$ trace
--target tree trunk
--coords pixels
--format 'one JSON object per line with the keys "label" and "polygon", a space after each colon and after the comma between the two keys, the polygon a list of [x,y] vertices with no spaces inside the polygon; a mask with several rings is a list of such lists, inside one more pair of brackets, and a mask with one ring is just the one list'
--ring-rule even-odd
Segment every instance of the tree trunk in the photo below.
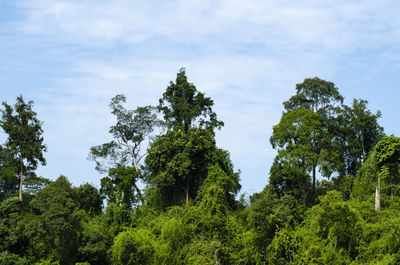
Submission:
{"label": "tree trunk", "polygon": [[312,202],[316,201],[315,200],[315,196],[316,182],[316,165],[314,164],[313,163],[312,170],[313,185],[312,190]]}
{"label": "tree trunk", "polygon": [[[134,151],[130,145],[129,145],[125,139],[123,139],[124,143],[124,145],[128,147],[128,149],[130,152],[132,156],[134,168],[135,168],[138,173],[139,171],[139,169],[137,159],[138,159]],[[140,190],[136,184],[135,182],[134,184],[133,184],[137,192],[142,205],[144,205],[144,200]],[[135,148],[136,150],[136,147]]]}
{"label": "tree trunk", "polygon": [[22,198],[22,194],[23,178],[23,157],[21,157],[20,162],[21,169],[20,174],[20,179],[19,194],[19,199],[20,201],[24,200]]}
{"label": "tree trunk", "polygon": [[376,188],[375,205],[375,209],[376,211],[380,211],[381,206],[380,203],[380,197],[381,185],[380,181],[381,183],[381,177],[379,172],[378,177],[378,186]]}
{"label": "tree trunk", "polygon": [[185,192],[186,194],[186,199],[185,206],[189,206],[189,184],[187,183]]}
{"label": "tree trunk", "polygon": [[173,204],[176,205],[176,188],[174,185],[173,192]]}
{"label": "tree trunk", "polygon": [[215,265],[221,265],[221,263],[219,257],[219,252],[221,249],[219,248],[214,251],[214,255]]}
{"label": "tree trunk", "polygon": [[144,200],[140,190],[136,184],[135,182],[134,185],[134,186],[136,190],[142,205],[144,205]]}

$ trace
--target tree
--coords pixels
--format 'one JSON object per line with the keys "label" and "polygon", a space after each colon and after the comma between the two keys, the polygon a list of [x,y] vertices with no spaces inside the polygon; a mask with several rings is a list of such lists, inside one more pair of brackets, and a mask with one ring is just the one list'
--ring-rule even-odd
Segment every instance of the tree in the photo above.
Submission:
{"label": "tree", "polygon": [[141,229],[137,228],[135,229],[131,229],[120,233],[116,236],[114,240],[114,244],[112,248],[112,256],[114,264],[123,265],[130,265],[153,264],[154,254],[155,250],[152,236],[147,229]]}
{"label": "tree", "polygon": [[167,132],[158,138],[151,144],[146,159],[147,181],[150,185],[149,192],[154,199],[163,198],[157,204],[167,206],[176,205],[183,201],[189,206],[189,199],[195,199],[198,191],[207,175],[208,167],[216,162],[234,182],[238,184],[238,174],[234,172],[227,152],[216,147],[214,129],[222,126],[223,122],[217,120],[217,116],[212,109],[213,101],[202,93],[197,91],[195,86],[187,81],[185,70],[181,69],[178,73],[175,83],[171,81],[161,99],[158,108],[163,112],[165,121],[168,126]]}
{"label": "tree", "polygon": [[[308,172],[312,171],[312,197],[315,198],[316,170],[318,165],[323,175],[328,176],[332,171],[332,163],[336,162],[338,154],[333,150],[329,148],[330,138],[328,132],[324,128],[319,114],[306,109],[299,108],[283,115],[278,125],[273,127],[273,134],[270,139],[273,148],[278,148],[278,155],[273,170],[284,157],[296,160],[296,164],[301,165],[304,171]],[[303,173],[297,169],[300,174],[300,178]],[[275,170],[270,172],[276,174]]]}
{"label": "tree", "polygon": [[18,193],[18,187],[19,183],[18,176],[18,169],[19,165],[18,160],[16,160],[8,148],[4,147],[0,145],[0,201],[5,199]]}
{"label": "tree", "polygon": [[283,103],[286,113],[296,109],[301,108],[307,109],[315,113],[317,113],[324,119],[330,118],[331,116],[336,114],[338,110],[338,106],[342,104],[343,99],[334,83],[323,80],[317,77],[313,78],[308,78],[303,81],[303,83],[296,85],[296,95],[292,96],[289,100]]}
{"label": "tree", "polygon": [[374,115],[367,107],[367,101],[360,99],[354,99],[351,107],[344,105],[338,117],[338,122],[341,129],[339,145],[341,161],[343,166],[339,171],[342,176],[350,174],[355,176],[363,163],[364,163],[368,155],[374,148],[380,139],[384,136],[383,129],[378,123],[378,119],[382,116],[379,111]]}
{"label": "tree", "polygon": [[[338,140],[338,127],[336,121],[343,99],[334,83],[317,78],[306,78],[303,83],[296,85],[296,94],[287,101],[283,102],[284,110],[282,118],[279,124],[274,127],[274,131],[270,141],[274,148],[279,146],[278,157],[275,163],[279,163],[279,159],[285,158],[286,161],[291,160],[286,156],[296,157],[307,171],[311,170],[313,183],[312,188],[313,200],[315,196],[316,169],[318,165],[324,176],[329,176],[340,167],[340,162],[335,148],[335,144]],[[299,164],[292,162],[290,164]],[[302,152],[305,148],[305,153]]]}
{"label": "tree", "polygon": [[280,197],[287,195],[291,195],[295,197],[305,205],[309,198],[309,192],[312,186],[311,183],[309,173],[307,168],[299,157],[295,157],[290,154],[290,152],[280,152],[275,158],[270,170],[269,180],[269,184],[273,187],[276,194]]}
{"label": "tree", "polygon": [[74,193],[74,200],[78,206],[79,209],[83,209],[84,210],[88,213],[92,215],[99,215],[102,211],[102,207],[103,203],[101,195],[99,193],[98,189],[88,183],[83,184],[78,187],[74,188],[73,187]]}
{"label": "tree", "polygon": [[392,184],[396,184],[399,180],[400,170],[400,138],[393,136],[386,136],[380,141],[378,143],[375,148],[375,160],[377,164],[379,172],[378,173],[378,184],[376,190],[376,210],[379,211],[380,209],[380,202],[381,182],[381,178],[387,181]]}
{"label": "tree", "polygon": [[109,169],[108,176],[101,179],[101,194],[105,195],[108,201],[115,203],[120,206],[123,204],[130,208],[135,201],[134,194],[136,188],[131,184],[136,182],[138,177],[136,168],[130,167],[126,167],[119,166]]}
{"label": "tree", "polygon": [[61,262],[59,264],[73,264],[77,257],[79,244],[78,237],[81,231],[78,219],[74,212],[77,206],[73,199],[74,192],[66,177],[62,176],[38,192],[34,199],[30,202],[30,206],[34,215],[29,215],[21,226],[24,232],[25,238],[30,242],[28,252],[37,259],[42,258],[52,258]]}
{"label": "tree", "polygon": [[157,188],[167,206],[179,204],[183,199],[188,206],[190,198],[194,199],[203,181],[207,176],[207,170],[208,166],[211,162],[216,149],[214,137],[210,131],[202,128],[192,128],[186,134],[181,130],[168,130],[166,134],[155,140],[148,151],[148,154],[145,160],[148,172],[147,181],[152,186]]}
{"label": "tree", "polygon": [[148,173],[146,180],[150,184],[150,188],[157,192],[156,196],[162,198],[158,204],[166,206],[179,205],[183,200],[186,206],[190,205],[188,200],[196,198],[199,190],[208,175],[208,168],[212,165],[218,165],[230,180],[230,184],[226,190],[226,195],[232,207],[236,193],[240,190],[239,177],[239,172],[235,172],[229,157],[229,153],[224,150],[217,148],[213,133],[209,130],[201,128],[191,128],[186,134],[181,130],[168,130],[166,134],[155,140],[148,151],[148,154],[145,160]]}
{"label": "tree", "polygon": [[190,128],[194,126],[197,121],[197,125],[212,128],[223,126],[223,122],[217,120],[217,115],[212,111],[213,102],[209,97],[205,97],[203,93],[197,91],[195,86],[191,83],[188,82],[184,68],[181,68],[177,75],[175,83],[171,81],[159,102],[158,109],[163,112],[165,120],[170,128],[180,127],[186,134]]}
{"label": "tree", "polygon": [[112,115],[116,115],[117,123],[111,127],[109,131],[115,140],[101,145],[92,147],[90,150],[89,159],[96,162],[96,169],[101,173],[106,173],[111,168],[123,167],[125,168],[134,167],[131,185],[133,185],[142,204],[144,203],[144,199],[140,190],[136,183],[136,179],[141,178],[141,172],[140,165],[141,161],[145,155],[141,153],[141,147],[143,142],[148,139],[154,128],[158,123],[157,117],[154,112],[154,108],[150,106],[143,107],[139,107],[134,110],[127,110],[123,105],[126,101],[125,95],[116,95],[111,101],[110,106]]}
{"label": "tree", "polygon": [[37,118],[37,114],[33,110],[33,101],[25,102],[22,96],[18,96],[16,100],[14,107],[13,107],[5,102],[2,103],[3,107],[1,111],[2,116],[0,122],[0,126],[8,136],[5,146],[19,162],[19,172],[20,176],[19,191],[19,199],[22,200],[23,182],[23,175],[36,169],[39,163],[45,165],[46,161],[42,153],[46,151],[46,147],[43,141],[43,136],[42,123]]}

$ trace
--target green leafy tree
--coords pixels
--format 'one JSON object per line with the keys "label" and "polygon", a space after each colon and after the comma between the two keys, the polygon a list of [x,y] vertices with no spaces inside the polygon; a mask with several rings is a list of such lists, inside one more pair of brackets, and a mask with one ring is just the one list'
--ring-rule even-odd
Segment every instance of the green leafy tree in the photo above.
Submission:
{"label": "green leafy tree", "polygon": [[234,172],[230,167],[228,170],[224,170],[219,164],[209,165],[208,169],[207,178],[203,181],[198,193],[196,200],[202,202],[207,193],[209,193],[214,189],[216,194],[222,192],[221,196],[223,197],[217,202],[230,210],[234,210],[236,205],[235,204],[235,197],[240,189],[239,178],[239,172]]}
{"label": "green leafy tree", "polygon": [[292,96],[289,100],[283,103],[285,110],[285,112],[289,112],[299,108],[307,109],[315,113],[317,113],[324,119],[328,119],[331,117],[336,115],[343,100],[343,99],[334,83],[323,80],[317,77],[313,78],[308,78],[303,81],[303,83],[296,85],[296,95]]}
{"label": "green leafy tree", "polygon": [[210,131],[199,128],[194,128],[185,133],[181,130],[168,130],[166,134],[155,140],[152,144],[145,161],[148,171],[147,180],[153,187],[157,188],[167,206],[176,205],[183,200],[187,206],[189,203],[189,198],[195,198],[198,190],[207,173],[207,165],[211,155],[215,149],[215,143]]}
{"label": "green leafy tree", "polygon": [[[275,169],[280,164],[279,160],[283,159],[287,161],[292,160],[291,165],[302,164],[306,171],[312,171],[312,198],[315,199],[316,168],[319,166],[324,176],[328,176],[340,167],[340,162],[335,145],[338,140],[338,126],[336,121],[343,99],[334,83],[323,80],[316,77],[306,79],[300,84],[296,84],[296,94],[283,103],[285,111],[279,124],[274,127],[274,131],[270,141],[274,148],[279,147],[277,159],[275,161]],[[300,161],[293,163],[293,159]],[[277,174],[276,169],[272,173]],[[289,160],[288,156],[293,156]],[[299,172],[299,170],[294,169],[294,171]],[[301,153],[305,150],[305,154]]]}
{"label": "green leafy tree", "polygon": [[[380,141],[378,143],[375,148],[375,160],[377,164],[379,172],[378,173],[378,185],[376,189],[376,203],[375,207],[378,212],[380,209],[380,204],[381,182],[381,178],[385,180],[390,184],[394,185],[399,183],[400,177],[400,138],[393,136],[386,136]],[[393,191],[393,189],[390,190]]]}
{"label": "green leafy tree", "polygon": [[276,194],[280,197],[286,195],[290,195],[294,196],[305,205],[309,198],[311,187],[310,175],[302,160],[297,157],[292,156],[289,152],[280,152],[275,158],[270,170],[269,180],[269,184],[273,187]]}
{"label": "green leafy tree", "polygon": [[18,230],[18,224],[21,219],[23,219],[26,213],[26,210],[22,202],[16,197],[12,197],[3,201],[0,205],[0,252],[7,252],[21,255],[22,254],[21,250],[24,249],[24,243],[22,238]]}
{"label": "green leafy tree", "polygon": [[50,258],[61,262],[59,264],[73,264],[78,255],[78,235],[81,229],[77,217],[74,213],[76,206],[73,196],[74,193],[70,183],[64,176],[60,176],[58,179],[47,186],[37,193],[36,197],[30,202],[30,206],[34,215],[28,215],[19,228],[23,230],[24,237],[29,241],[29,247],[26,254],[33,256],[37,259],[46,258]]}
{"label": "green leafy tree", "polygon": [[131,229],[120,233],[114,240],[114,244],[112,248],[112,256],[114,264],[123,265],[136,265],[153,264],[154,252],[154,241],[150,232],[147,229],[139,228],[137,229]]}
{"label": "green leafy tree", "polygon": [[[207,175],[208,166],[216,163],[220,165],[221,169],[238,184],[238,173],[234,172],[228,153],[216,147],[214,132],[214,128],[219,128],[224,124],[217,120],[217,116],[212,109],[213,101],[202,93],[197,91],[195,86],[187,81],[185,70],[181,69],[177,75],[176,82],[171,82],[160,100],[159,109],[164,115],[165,122],[168,126],[168,131],[154,141],[150,147],[145,161],[147,170],[147,181],[150,185],[149,190],[150,197],[161,198],[158,204],[164,207],[178,204],[183,201],[189,206],[189,199],[195,199],[198,191]],[[231,191],[236,192],[236,188]]]}
{"label": "green leafy tree", "polygon": [[96,216],[89,220],[82,222],[82,226],[83,230],[80,234],[80,244],[78,250],[79,256],[79,260],[88,262],[88,264],[95,264],[102,265],[111,264],[109,255],[109,251],[113,243],[113,235],[110,230],[108,225],[103,216]]}
{"label": "green leafy tree", "polygon": [[339,146],[341,155],[341,160],[343,166],[339,173],[343,176],[350,174],[355,176],[360,168],[367,158],[369,153],[373,150],[378,141],[384,136],[383,129],[378,123],[378,119],[382,116],[379,111],[374,115],[367,107],[367,101],[360,99],[354,99],[351,107],[345,105],[338,117],[338,120],[341,126],[341,138]]}
{"label": "green leafy tree", "polygon": [[19,184],[18,173],[19,164],[9,149],[0,145],[0,201],[5,199],[18,193],[18,188]]}
{"label": "green leafy tree", "polygon": [[314,199],[315,195],[316,179],[316,170],[318,165],[321,171],[325,176],[329,176],[332,171],[332,163],[336,162],[338,155],[335,151],[329,148],[330,138],[328,132],[324,128],[319,114],[309,110],[300,108],[283,115],[278,125],[273,127],[273,134],[269,140],[274,148],[278,147],[278,155],[271,172],[272,173],[276,175],[272,177],[273,180],[278,172],[275,171],[276,164],[284,158],[289,156],[297,162],[291,164],[295,166],[300,165],[304,169],[291,169],[299,172],[299,177],[303,176],[304,172],[312,172],[312,198]]}
{"label": "green leafy tree", "polygon": [[136,188],[132,185],[138,177],[138,172],[135,168],[131,167],[127,167],[117,166],[117,167],[109,169],[108,177],[102,178],[101,183],[101,193],[105,195],[108,201],[108,202],[112,202],[118,205],[124,205],[128,207],[131,207],[135,201],[134,193]]}
{"label": "green leafy tree", "polygon": [[46,151],[46,147],[43,142],[43,136],[42,123],[36,118],[37,114],[33,110],[33,101],[25,102],[22,96],[18,96],[14,106],[9,105],[5,102],[2,103],[3,108],[1,111],[2,117],[1,115],[0,125],[3,130],[8,136],[5,146],[19,163],[19,172],[20,176],[19,187],[19,197],[22,201],[23,181],[24,173],[31,172],[36,169],[39,163],[45,166],[46,162],[42,152]]}
{"label": "green leafy tree", "polygon": [[223,122],[217,120],[217,115],[212,111],[213,102],[209,97],[205,97],[203,93],[197,91],[195,86],[191,83],[188,82],[184,67],[177,74],[175,83],[171,81],[159,102],[160,102],[158,108],[164,114],[164,118],[170,128],[180,127],[186,134],[192,126],[202,126],[212,128],[223,126]]}
{"label": "green leafy tree", "polygon": [[[117,95],[112,99],[110,104],[111,112],[116,117],[117,123],[111,127],[109,131],[115,140],[101,145],[92,147],[90,150],[89,159],[96,162],[96,168],[99,172],[104,173],[108,172],[110,168],[128,168],[133,167],[131,182],[130,184],[134,187],[139,198],[143,205],[144,199],[140,190],[136,183],[137,179],[141,178],[141,173],[140,164],[145,154],[141,153],[141,148],[144,141],[149,138],[155,127],[158,123],[157,117],[154,112],[154,108],[150,106],[143,107],[139,107],[134,110],[127,110],[123,105],[126,101],[125,95]],[[113,183],[112,178],[104,181],[106,183]]]}
{"label": "green leafy tree", "polygon": [[375,152],[376,162],[381,171],[382,176],[390,182],[393,183],[397,182],[399,178],[400,156],[400,138],[393,136],[386,136],[380,141],[378,143],[375,148]]}
{"label": "green leafy tree", "polygon": [[156,139],[152,144],[145,161],[148,172],[147,176],[147,180],[150,185],[150,189],[156,190],[158,195],[162,200],[158,202],[165,207],[173,205],[177,205],[184,201],[185,205],[189,205],[189,199],[195,199],[203,182],[207,178],[208,172],[208,167],[214,164],[218,164],[223,171],[227,174],[233,183],[230,187],[229,193],[235,194],[240,189],[239,180],[239,174],[234,171],[227,152],[216,147],[214,136],[211,131],[201,128],[191,128],[186,134],[181,130],[168,130],[166,134]]}
{"label": "green leafy tree", "polygon": [[97,188],[88,183],[86,183],[76,188],[73,188],[74,194],[74,200],[77,205],[78,208],[84,210],[88,213],[92,215],[99,215],[102,211],[102,204],[103,206],[102,197]]}

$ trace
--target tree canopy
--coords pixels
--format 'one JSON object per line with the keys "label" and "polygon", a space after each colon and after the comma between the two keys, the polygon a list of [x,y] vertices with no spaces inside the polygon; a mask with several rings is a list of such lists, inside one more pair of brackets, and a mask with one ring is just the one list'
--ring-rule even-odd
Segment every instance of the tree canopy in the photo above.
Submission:
{"label": "tree canopy", "polygon": [[[39,163],[43,165],[47,164],[43,154],[46,150],[46,146],[43,141],[43,134],[42,123],[37,119],[37,115],[35,111],[33,111],[33,101],[25,102],[22,96],[18,96],[15,105],[13,107],[5,102],[2,103],[0,126],[7,135],[7,139],[5,145],[6,149],[2,150],[5,157],[5,162],[10,164],[11,168],[15,166],[17,160],[19,164],[18,168],[20,177],[19,186],[19,197],[22,201],[23,183],[24,172],[27,175],[37,168]],[[8,171],[6,175],[13,174]],[[14,158],[16,161],[12,161]]]}
{"label": "tree canopy", "polygon": [[223,126],[223,122],[217,120],[217,114],[211,109],[214,104],[213,100],[197,90],[193,84],[188,82],[185,69],[181,68],[177,75],[175,83],[171,81],[159,102],[158,108],[163,114],[165,120],[169,127],[175,128],[179,126],[184,132],[188,132],[192,126],[201,126],[213,128]]}
{"label": "tree canopy", "polygon": [[[110,128],[111,141],[91,148],[89,158],[94,161],[101,176],[99,186],[85,182],[78,186],[73,186],[64,175],[50,181],[34,176],[34,168],[43,161],[44,146],[41,125],[32,109],[33,103],[25,104],[21,96],[14,107],[3,102],[1,125],[7,140],[0,148],[0,264],[37,265],[187,264],[400,264],[400,231],[400,138],[393,135],[387,137],[378,122],[381,115],[368,109],[366,100],[355,99],[349,107],[345,105],[337,87],[333,83],[316,78],[306,79],[296,86],[295,95],[284,102],[284,110],[279,122],[273,127],[270,142],[277,152],[269,172],[269,183],[261,192],[240,196],[240,171],[235,169],[228,151],[218,147],[215,130],[222,125],[213,110],[214,102],[190,84],[182,68],[161,97],[158,107],[149,106],[130,108],[124,95],[116,95],[109,104],[116,121]],[[35,192],[25,192],[23,201],[17,197],[22,158],[25,182],[30,185],[29,179],[39,181]]]}

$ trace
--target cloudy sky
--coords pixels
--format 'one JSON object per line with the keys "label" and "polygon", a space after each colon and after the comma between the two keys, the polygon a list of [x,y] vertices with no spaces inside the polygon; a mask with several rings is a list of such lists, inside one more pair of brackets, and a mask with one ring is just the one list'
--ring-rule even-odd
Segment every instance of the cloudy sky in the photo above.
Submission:
{"label": "cloudy sky", "polygon": [[274,125],[280,120],[282,103],[295,93],[295,85],[308,77],[319,77],[335,83],[348,104],[355,98],[367,99],[373,111],[381,110],[383,115],[381,122],[387,134],[399,134],[398,103],[400,96],[398,85],[400,81],[400,5],[398,1],[301,0],[297,1],[249,0],[245,1],[227,0],[144,1],[124,0],[105,1],[95,0],[18,0],[12,1],[0,0],[0,100],[13,103],[18,95],[34,100],[39,119],[44,120],[47,166],[39,168],[39,174],[54,180],[63,173],[75,186],[86,182],[99,186],[101,176],[94,170],[94,164],[86,159],[90,147],[110,140],[107,130],[114,121],[109,111],[108,104],[111,98],[118,93],[126,94],[129,108],[150,104],[155,105],[170,81],[174,80],[179,69],[185,67],[190,82],[214,100],[216,112],[225,123],[225,127],[217,134],[217,144],[230,152],[236,168],[241,170],[242,191],[249,194],[261,191],[268,181],[268,171],[275,154],[268,141]]}

